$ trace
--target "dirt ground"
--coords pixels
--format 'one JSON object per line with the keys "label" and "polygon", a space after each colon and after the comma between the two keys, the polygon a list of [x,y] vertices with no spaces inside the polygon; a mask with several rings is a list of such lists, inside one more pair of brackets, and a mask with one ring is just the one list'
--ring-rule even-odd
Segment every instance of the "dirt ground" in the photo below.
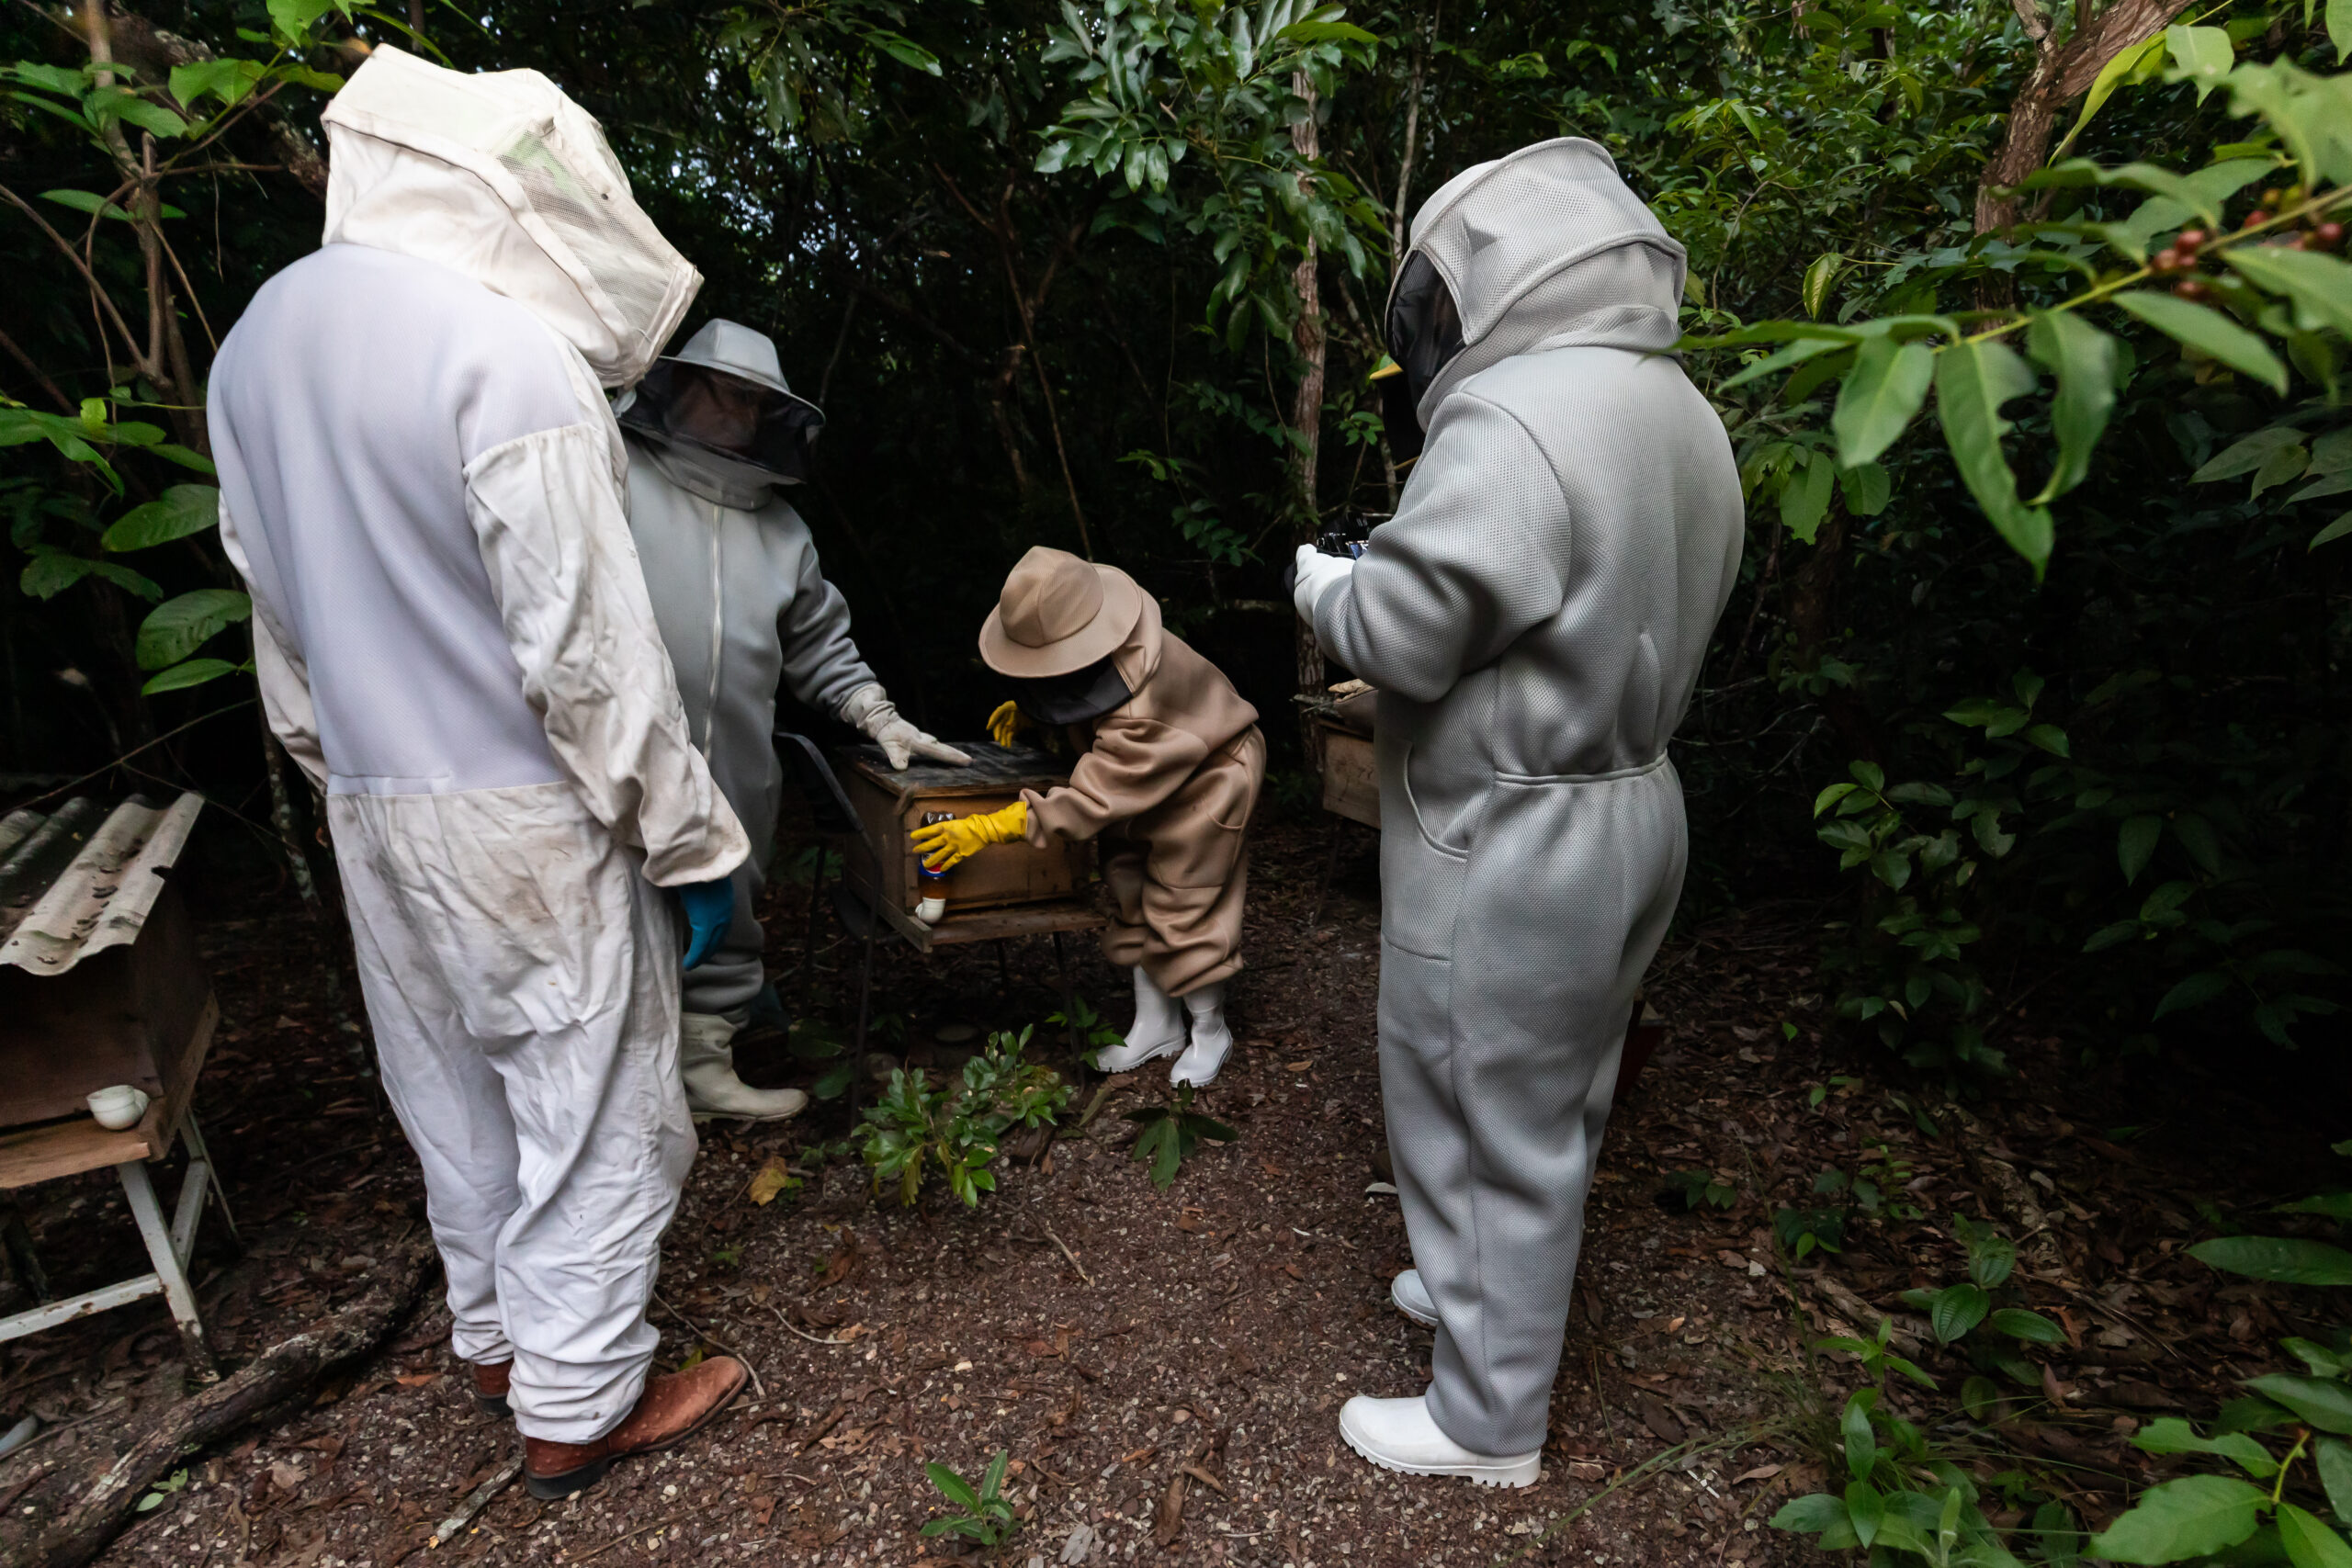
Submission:
{"label": "dirt ground", "polygon": [[[753,1365],[760,1386],[709,1432],[673,1453],[626,1462],[584,1495],[544,1506],[509,1483],[447,1541],[435,1529],[517,1452],[511,1426],[475,1414],[449,1354],[436,1283],[375,1354],[335,1373],[303,1403],[187,1460],[101,1562],[290,1565],[710,1562],[909,1564],[978,1560],[918,1532],[942,1507],[926,1461],[977,1477],[1001,1447],[1024,1523],[1001,1561],[1038,1565],[1163,1560],[1274,1565],[1797,1563],[1816,1554],[1763,1524],[1787,1497],[1818,1486],[1837,1404],[1862,1375],[1811,1342],[1894,1315],[1900,1340],[1943,1382],[1944,1398],[1898,1391],[1895,1404],[1978,1462],[1992,1509],[2007,1483],[2056,1486],[2095,1520],[2161,1466],[2123,1441],[2152,1413],[2209,1411],[2306,1320],[2306,1296],[2213,1276],[2177,1249],[2211,1226],[2192,1192],[2273,1201],[2326,1179],[2324,1140],[2282,1125],[2252,1144],[2202,1143],[2231,1087],[2166,1061],[2071,1070],[2066,1100],[2040,1090],[2080,1048],[2005,1019],[2018,1087],[1963,1109],[1905,1098],[1892,1063],[1835,1028],[1811,965],[1816,910],[1780,905],[1679,932],[1652,973],[1670,1041],[1617,1111],[1596,1192],[1540,1483],[1508,1493],[1379,1472],[1340,1445],[1336,1410],[1352,1392],[1403,1395],[1424,1385],[1431,1340],[1389,1309],[1386,1280],[1409,1259],[1384,1173],[1376,1066],[1377,887],[1372,835],[1323,818],[1258,830],[1246,973],[1229,1006],[1242,1044],[1202,1104],[1241,1135],[1196,1153],[1164,1195],[1129,1156],[1127,1110],[1170,1098],[1162,1068],[1120,1078],[1096,1117],[1029,1163],[1010,1159],[977,1212],[934,1194],[915,1211],[873,1196],[862,1168],[802,1158],[848,1126],[846,1100],[778,1131],[711,1123],[663,1258],[661,1365],[724,1348]],[[202,910],[225,1021],[198,1101],[247,1245],[242,1258],[200,1248],[200,1301],[230,1365],[335,1311],[423,1222],[416,1165],[337,1029],[318,936],[288,896],[252,894]],[[43,1434],[0,1463],[0,1561],[15,1562],[183,1382],[175,1337],[153,1303],[0,1347],[0,1427],[35,1413]],[[1062,1061],[1053,949],[1035,941],[922,957],[895,943],[876,963],[876,1046],[916,1066],[950,1066],[987,1031],[1039,1024],[1034,1051]],[[1996,1422],[1961,1420],[1949,1395],[1966,1373],[1896,1293],[1961,1278],[1954,1213],[1993,1220],[2019,1240],[2022,1297],[2068,1331]],[[61,1292],[144,1269],[119,1192],[96,1177],[24,1193],[28,1221]],[[851,1007],[855,950],[828,920],[813,976],[799,974],[807,890],[779,880],[769,958],[788,1003],[839,1021]],[[1841,1202],[1814,1190],[1829,1168],[1877,1182],[1882,1212],[1851,1216],[1843,1252],[1791,1259],[1773,1236],[1775,1211]],[[1124,1024],[1124,987],[1082,938],[1072,946],[1077,991]],[[741,1051],[747,1078],[808,1083],[817,1074],[771,1036]],[[756,1205],[751,1179],[775,1156],[806,1173],[799,1190]],[[1676,1171],[1719,1192],[1690,1207]]]}

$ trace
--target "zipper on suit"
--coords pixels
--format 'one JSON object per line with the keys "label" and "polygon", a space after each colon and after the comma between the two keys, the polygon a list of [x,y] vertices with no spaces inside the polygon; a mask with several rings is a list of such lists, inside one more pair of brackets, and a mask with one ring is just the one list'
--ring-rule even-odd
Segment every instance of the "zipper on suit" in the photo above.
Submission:
{"label": "zipper on suit", "polygon": [[710,502],[711,544],[710,548],[712,601],[708,683],[704,736],[701,750],[707,763],[710,761],[715,735],[717,705],[719,698],[724,637],[723,579],[723,513],[718,502]]}

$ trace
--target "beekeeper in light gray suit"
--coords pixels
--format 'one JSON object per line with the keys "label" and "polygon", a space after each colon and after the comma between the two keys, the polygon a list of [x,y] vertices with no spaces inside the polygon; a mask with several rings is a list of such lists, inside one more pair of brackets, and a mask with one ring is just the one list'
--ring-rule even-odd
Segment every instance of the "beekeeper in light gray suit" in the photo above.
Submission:
{"label": "beekeeper in light gray suit", "polygon": [[840,717],[879,744],[895,768],[916,757],[961,765],[970,760],[901,717],[853,641],[848,604],[822,575],[808,528],[779,491],[807,479],[809,449],[824,416],[788,388],[772,339],[734,321],[710,321],[677,355],[657,361],[618,410],[628,457],[628,513],[659,630],[670,654],[692,738],[752,841],[752,857],[733,873],[734,913],[724,940],[705,962],[684,976],[681,1055],[688,1108],[697,1119],[783,1120],[806,1107],[799,1089],[759,1090],[743,1084],[734,1070],[732,1041],[764,990],[762,928],[753,915],[781,803],[784,773],[772,742],[779,686],[810,707]]}
{"label": "beekeeper in light gray suit", "polygon": [[1677,905],[1688,850],[1680,784],[1667,752],[1736,575],[1744,529],[1741,487],[1724,426],[1672,355],[1685,256],[1593,141],[1562,138],[1464,171],[1420,209],[1389,300],[1388,343],[1425,443],[1393,520],[1375,528],[1360,560],[1301,551],[1295,601],[1331,658],[1380,688],[1376,725],[1384,832],[1380,1052],[1388,1136],[1417,1269],[1396,1281],[1397,1305],[1438,1328],[1432,1384],[1422,1397],[1351,1399],[1341,1412],[1341,1435],[1361,1455],[1389,1469],[1521,1486],[1536,1480],[1595,1159],[1613,1091],[1633,995]]}

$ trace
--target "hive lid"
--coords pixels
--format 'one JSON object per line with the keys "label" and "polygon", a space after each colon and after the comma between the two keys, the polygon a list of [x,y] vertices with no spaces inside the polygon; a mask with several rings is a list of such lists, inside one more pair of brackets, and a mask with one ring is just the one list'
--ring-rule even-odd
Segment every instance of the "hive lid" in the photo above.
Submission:
{"label": "hive lid", "polygon": [[85,956],[135,942],[203,807],[202,795],[189,791],[164,807],[135,795],[108,812],[99,802],[76,797],[49,815],[21,810],[0,820],[0,964],[46,976],[68,972]]}
{"label": "hive lid", "polygon": [[878,745],[844,746],[838,754],[858,774],[899,797],[972,793],[1006,794],[1027,788],[1045,790],[1069,782],[1069,769],[1048,752],[1031,747],[1006,748],[984,741],[949,741],[973,758],[970,766],[920,762],[903,771],[892,770]]}

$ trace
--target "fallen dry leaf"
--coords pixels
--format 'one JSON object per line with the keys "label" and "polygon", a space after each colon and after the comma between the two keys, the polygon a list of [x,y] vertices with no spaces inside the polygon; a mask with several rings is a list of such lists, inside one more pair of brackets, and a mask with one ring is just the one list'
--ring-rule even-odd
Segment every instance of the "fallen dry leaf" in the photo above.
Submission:
{"label": "fallen dry leaf", "polygon": [[786,1160],[781,1156],[772,1156],[752,1178],[747,1189],[747,1195],[752,1203],[763,1206],[769,1203],[793,1181],[794,1178]]}
{"label": "fallen dry leaf", "polygon": [[435,1371],[395,1376],[392,1381],[401,1387],[416,1388],[427,1386],[439,1381],[444,1374]]}
{"label": "fallen dry leaf", "polygon": [[1733,1484],[1770,1479],[1779,1474],[1786,1467],[1780,1463],[1771,1463],[1754,1468],[1733,1478]]}
{"label": "fallen dry leaf", "polygon": [[1155,1544],[1164,1550],[1181,1535],[1186,1477],[1181,1473],[1171,1479],[1157,1509],[1154,1532]]}

